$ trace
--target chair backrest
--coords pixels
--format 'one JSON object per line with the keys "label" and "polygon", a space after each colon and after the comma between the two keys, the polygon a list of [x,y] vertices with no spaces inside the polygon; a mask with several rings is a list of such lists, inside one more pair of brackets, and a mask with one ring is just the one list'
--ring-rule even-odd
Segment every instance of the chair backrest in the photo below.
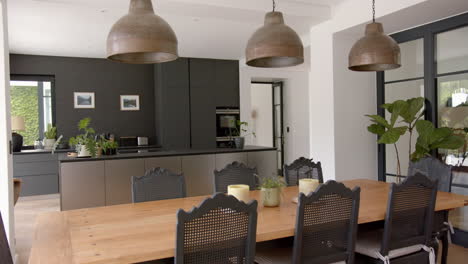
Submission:
{"label": "chair backrest", "polygon": [[236,184],[244,184],[249,185],[251,190],[256,188],[257,182],[256,176],[257,172],[256,168],[248,168],[245,164],[237,162],[233,162],[220,171],[214,170],[214,184],[215,188],[214,193],[219,192],[226,193],[229,185]]}
{"label": "chair backrest", "polygon": [[11,254],[11,253],[6,235],[6,234],[1,214],[0,212],[0,263],[5,264],[13,264],[13,260]]}
{"label": "chair backrest", "polygon": [[322,171],[321,162],[314,163],[312,159],[308,159],[303,157],[298,158],[294,162],[289,165],[284,165],[284,174],[286,182],[289,186],[293,186],[298,185],[299,179],[308,178],[318,179],[319,183],[323,183],[323,175]]}
{"label": "chair backrest", "polygon": [[176,174],[164,168],[154,168],[147,171],[144,176],[138,177],[132,177],[132,199],[134,203],[179,198],[186,197],[185,179],[183,174]]}
{"label": "chair backrest", "polygon": [[438,191],[451,192],[452,178],[453,174],[452,173],[452,166],[448,165],[444,163],[438,159],[433,157],[427,157],[415,162],[410,162],[408,170],[408,176],[414,176],[417,172],[427,176],[430,180],[438,180]]}
{"label": "chair backrest", "polygon": [[332,263],[342,261],[349,263],[354,263],[354,255],[360,199],[360,188],[356,187],[352,190],[340,183],[333,181],[329,181],[321,186],[314,192],[307,196],[302,193],[299,195],[296,219],[296,228],[294,241],[293,258],[293,263],[297,264],[302,263],[315,263],[319,264]]}
{"label": "chair backrest", "polygon": [[381,248],[381,255],[386,256],[390,250],[421,244],[428,246],[431,240],[432,227],[437,190],[437,181],[432,181],[422,174],[418,173],[415,175],[407,178],[400,184],[393,183],[390,190],[387,208],[383,238]]}
{"label": "chair backrest", "polygon": [[179,209],[177,216],[177,229],[175,263],[178,264],[197,264],[202,263],[219,264],[232,263],[239,264],[243,263],[248,264],[254,263],[256,239],[257,215],[257,201],[254,200],[247,204],[233,197],[221,193],[217,193],[211,197],[204,200],[199,207],[195,207],[189,212]]}

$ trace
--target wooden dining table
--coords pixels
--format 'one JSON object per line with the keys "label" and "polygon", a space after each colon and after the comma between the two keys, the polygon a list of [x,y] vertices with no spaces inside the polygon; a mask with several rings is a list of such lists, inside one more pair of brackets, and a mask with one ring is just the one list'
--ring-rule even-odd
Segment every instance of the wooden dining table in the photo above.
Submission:
{"label": "wooden dining table", "polygon": [[[204,200],[207,196],[185,198],[93,208],[59,212],[44,213],[37,218],[29,264],[90,264],[133,263],[173,257],[175,250],[176,228],[176,212],[180,209],[189,210]],[[285,187],[281,206],[271,208],[258,205],[257,242],[267,241],[290,237],[294,235],[297,204],[293,203],[292,199],[298,195],[298,187]],[[371,180],[357,179],[342,182],[350,188],[357,186],[361,187],[361,192],[359,216],[359,225],[384,220],[386,210],[390,184]],[[436,211],[450,210],[468,205],[468,197],[452,193],[438,192],[436,206]],[[260,200],[260,191],[250,191],[250,198]]]}

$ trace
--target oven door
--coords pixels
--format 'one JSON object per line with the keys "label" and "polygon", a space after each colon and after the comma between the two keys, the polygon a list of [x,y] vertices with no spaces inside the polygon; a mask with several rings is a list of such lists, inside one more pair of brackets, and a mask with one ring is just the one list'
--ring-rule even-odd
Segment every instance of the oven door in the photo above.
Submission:
{"label": "oven door", "polygon": [[217,114],[217,138],[226,137],[238,136],[239,131],[238,122],[239,118],[239,114]]}

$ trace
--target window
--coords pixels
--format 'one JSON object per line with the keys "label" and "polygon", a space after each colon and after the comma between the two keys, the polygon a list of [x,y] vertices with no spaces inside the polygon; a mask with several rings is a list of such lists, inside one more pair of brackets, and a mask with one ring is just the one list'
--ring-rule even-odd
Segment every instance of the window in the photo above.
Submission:
{"label": "window", "polygon": [[44,132],[47,128],[47,124],[54,124],[53,113],[53,88],[54,80],[52,77],[34,76],[11,76],[10,86],[11,106],[11,116],[21,117],[24,119],[25,127],[24,131],[19,131],[17,132],[23,136],[23,146],[33,146],[35,141],[44,137]]}
{"label": "window", "polygon": [[[391,35],[400,45],[402,53],[402,65],[400,69],[377,74],[377,85],[378,105],[400,99],[422,96],[426,97],[426,109],[425,118],[439,127],[449,127],[459,132],[460,136],[468,140],[466,132],[468,128],[468,45],[468,13],[457,16]],[[445,162],[455,166],[452,183],[452,192],[461,194],[468,195],[468,153],[466,147],[458,150],[440,150],[433,154],[442,157]],[[379,180],[393,182],[395,173],[395,155],[391,148],[384,145],[379,145]],[[465,220],[468,216],[468,209],[462,208],[450,213],[450,219],[456,229],[468,231],[468,224]],[[407,175],[408,157],[401,159],[402,165],[402,175]],[[408,150],[408,146],[403,143],[399,148],[402,153]],[[385,112],[379,108],[379,114],[384,116]],[[409,142],[403,138],[402,142]],[[417,135],[413,139],[414,142]]]}

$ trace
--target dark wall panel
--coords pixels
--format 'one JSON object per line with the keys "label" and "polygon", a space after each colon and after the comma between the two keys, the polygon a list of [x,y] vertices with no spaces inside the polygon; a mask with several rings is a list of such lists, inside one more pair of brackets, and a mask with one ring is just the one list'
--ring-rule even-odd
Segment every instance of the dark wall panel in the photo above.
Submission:
{"label": "dark wall panel", "polygon": [[[55,76],[56,123],[59,134],[63,134],[65,138],[78,134],[76,125],[79,120],[85,117],[92,117],[92,126],[99,132],[109,132],[114,133],[118,136],[149,136],[154,143],[155,135],[154,75],[154,65],[132,65],[112,62],[104,59],[97,59],[62,57],[23,55],[11,54],[10,59],[10,70],[12,74],[39,75],[51,75]],[[73,92],[94,92],[96,96],[95,109],[74,109]],[[120,95],[140,95],[140,111],[120,111]]]}
{"label": "dark wall panel", "polygon": [[190,92],[191,114],[191,143],[193,148],[216,148],[216,83],[215,85],[216,65],[215,60],[203,59],[190,59]]}
{"label": "dark wall panel", "polygon": [[190,106],[189,75],[189,59],[184,58],[180,58],[175,61],[169,62],[162,64],[155,65],[155,101],[156,127],[158,144],[170,149],[186,148],[190,148]]}

